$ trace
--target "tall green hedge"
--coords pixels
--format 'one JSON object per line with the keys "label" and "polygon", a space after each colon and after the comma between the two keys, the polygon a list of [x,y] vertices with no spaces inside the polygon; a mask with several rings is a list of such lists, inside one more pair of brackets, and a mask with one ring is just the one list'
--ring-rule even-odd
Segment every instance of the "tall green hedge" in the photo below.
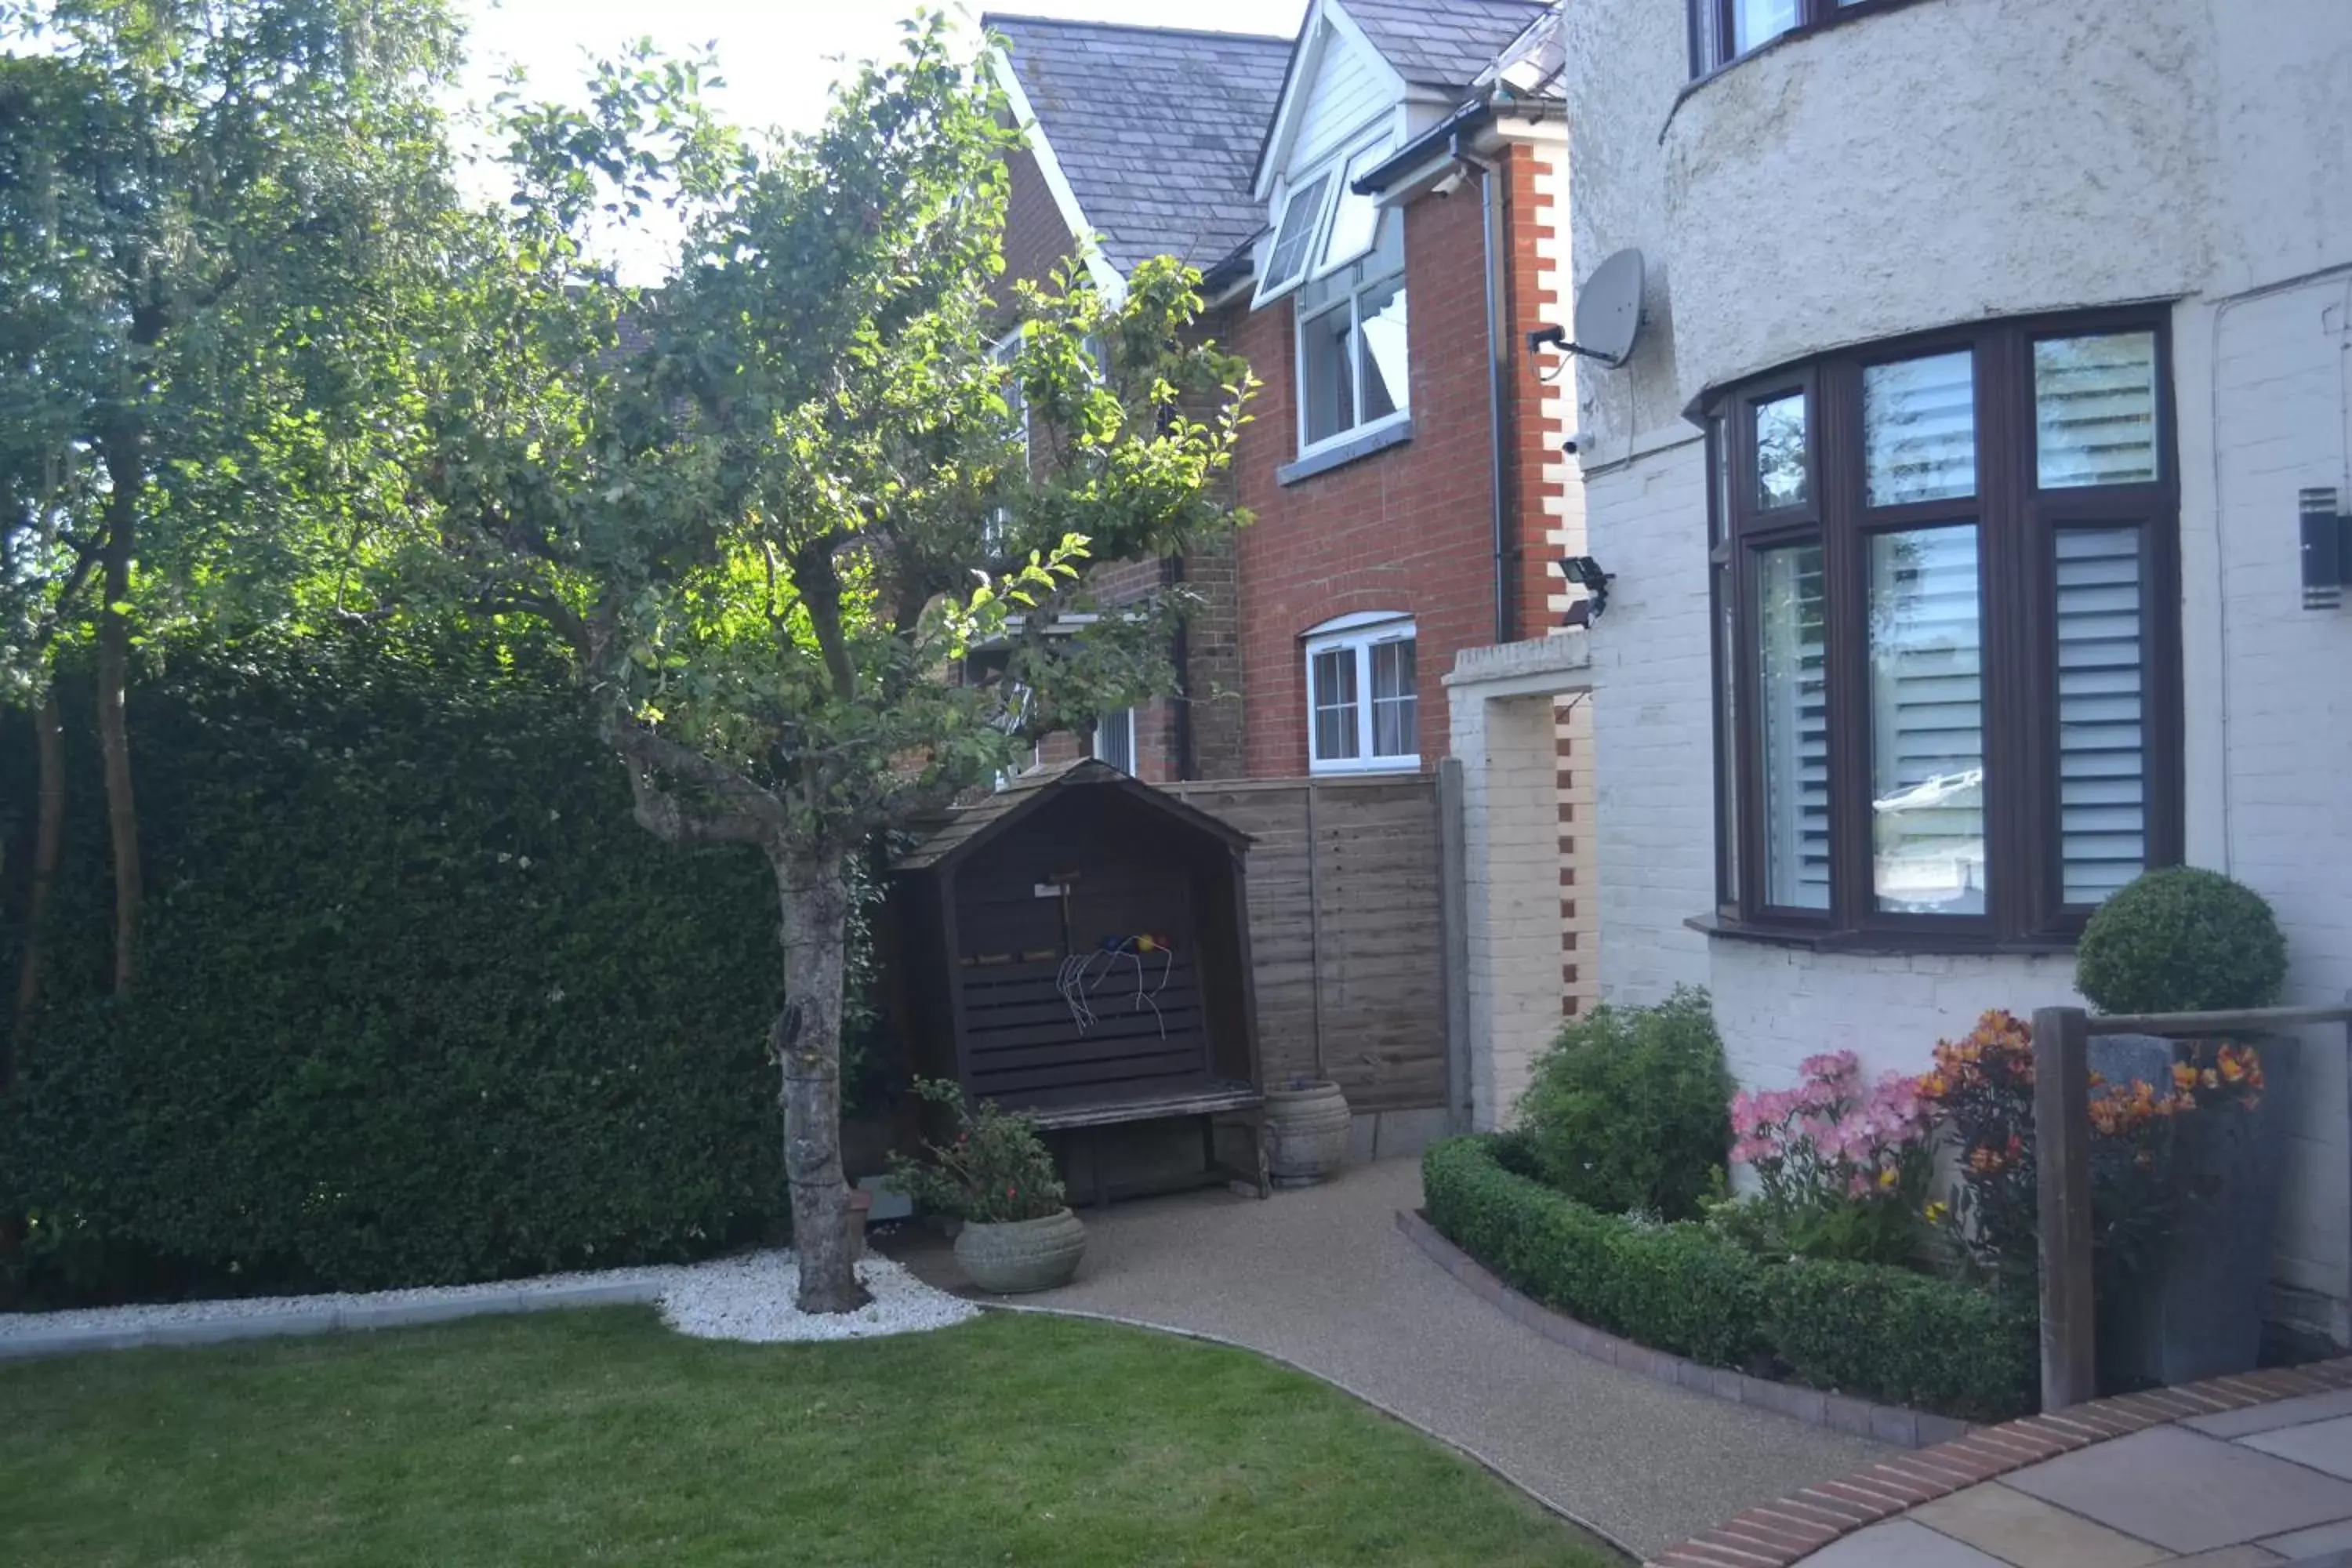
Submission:
{"label": "tall green hedge", "polygon": [[[97,759],[83,747],[72,756],[68,859],[56,893],[49,1006],[19,1047],[20,1084],[0,1108],[0,1208],[35,1215],[33,1268],[78,1294],[271,1284],[360,1289],[480,1279],[561,1267],[687,1256],[763,1226],[782,1212],[779,1121],[763,1036],[781,997],[773,883],[753,851],[683,852],[657,843],[628,819],[625,787],[550,666],[510,646],[421,651],[347,640],[175,664],[131,695],[150,896],[136,995],[121,1005],[107,995],[109,891]],[[29,817],[31,778],[13,759],[0,816]],[[0,933],[10,981],[21,931]]]}
{"label": "tall green hedge", "polygon": [[1513,1287],[1585,1322],[1656,1350],[1712,1365],[1781,1376],[1797,1383],[1973,1420],[2001,1420],[2032,1409],[2035,1365],[2033,1329],[1995,1294],[1886,1266],[1759,1258],[1697,1222],[1655,1224],[1601,1214],[1507,1166],[1522,1155],[1505,1141],[1481,1136],[1439,1143],[1424,1157],[1423,1187],[1431,1224]]}

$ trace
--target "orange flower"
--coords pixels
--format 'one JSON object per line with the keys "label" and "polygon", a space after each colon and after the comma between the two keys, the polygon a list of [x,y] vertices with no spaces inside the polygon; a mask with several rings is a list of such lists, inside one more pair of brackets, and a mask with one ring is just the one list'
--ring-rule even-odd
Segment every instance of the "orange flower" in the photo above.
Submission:
{"label": "orange flower", "polygon": [[2197,1085],[2199,1078],[2198,1070],[2193,1065],[2184,1062],[2176,1062],[2171,1068],[2171,1075],[2176,1089],[2182,1091],[2193,1090]]}

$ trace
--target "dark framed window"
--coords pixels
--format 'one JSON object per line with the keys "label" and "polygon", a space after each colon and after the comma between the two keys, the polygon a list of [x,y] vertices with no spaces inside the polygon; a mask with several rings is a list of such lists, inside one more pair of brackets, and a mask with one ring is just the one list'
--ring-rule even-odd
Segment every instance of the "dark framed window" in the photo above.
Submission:
{"label": "dark framed window", "polygon": [[1704,409],[1709,450],[1711,638],[1717,668],[1718,922],[1727,931],[1865,948],[1961,951],[2065,946],[2104,899],[2148,867],[2177,862],[2182,848],[2177,494],[2167,324],[2159,312],[2104,312],[1985,325],[1852,351],[1723,390]]}
{"label": "dark framed window", "polygon": [[1822,27],[1852,17],[1905,4],[1909,0],[1688,0],[1692,78],[1705,78],[1783,36]]}

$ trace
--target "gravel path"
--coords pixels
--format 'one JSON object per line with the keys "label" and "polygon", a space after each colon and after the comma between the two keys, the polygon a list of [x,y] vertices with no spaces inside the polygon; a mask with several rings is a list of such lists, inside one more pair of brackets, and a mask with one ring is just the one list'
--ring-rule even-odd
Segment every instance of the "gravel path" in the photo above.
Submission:
{"label": "gravel path", "polygon": [[692,1337],[767,1342],[855,1339],[944,1328],[976,1315],[973,1305],[924,1284],[887,1258],[871,1257],[858,1268],[874,1300],[856,1313],[810,1317],[792,1308],[797,1273],[789,1251],[767,1251],[690,1265],[646,1267],[549,1276],[525,1280],[373,1292],[244,1299],[0,1315],[0,1359],[146,1345],[207,1343],[272,1335],[396,1326],[479,1315],[632,1303],[656,1303],[669,1326]]}

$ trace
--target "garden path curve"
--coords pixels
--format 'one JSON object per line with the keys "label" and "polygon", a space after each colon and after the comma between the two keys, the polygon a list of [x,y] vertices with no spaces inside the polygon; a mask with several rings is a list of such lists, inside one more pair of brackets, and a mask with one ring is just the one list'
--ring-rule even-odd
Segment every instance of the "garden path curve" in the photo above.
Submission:
{"label": "garden path curve", "polygon": [[[1086,1212],[1090,1245],[1077,1281],[1024,1300],[1043,1308],[1095,1314],[1225,1340],[1284,1360],[1364,1398],[1465,1449],[1546,1503],[1639,1554],[1656,1551],[1748,1507],[1896,1452],[1874,1443],[1674,1388],[1574,1353],[1512,1320],[1436,1267],[1395,1226],[1395,1212],[1422,1204],[1418,1163],[1394,1161],[1349,1168],[1328,1184],[1261,1201],[1216,1193],[1139,1201]],[[939,1268],[943,1255],[908,1257],[919,1274]]]}

